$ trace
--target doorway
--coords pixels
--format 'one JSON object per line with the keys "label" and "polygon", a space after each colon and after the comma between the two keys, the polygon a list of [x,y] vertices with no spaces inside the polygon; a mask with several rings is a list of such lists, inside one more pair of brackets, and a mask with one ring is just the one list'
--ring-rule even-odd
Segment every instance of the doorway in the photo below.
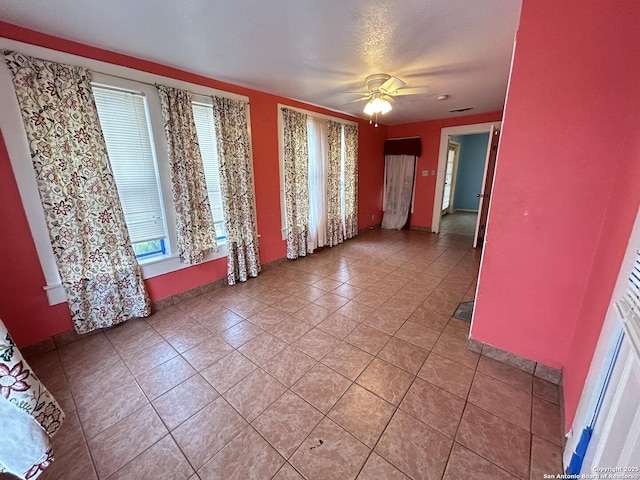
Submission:
{"label": "doorway", "polygon": [[450,136],[449,139],[443,196],[441,224],[440,232],[471,237],[475,234],[480,203],[479,193],[483,191],[483,178],[484,168],[487,156],[489,133],[476,133],[472,134]]}
{"label": "doorway", "polygon": [[[460,168],[461,163],[460,159],[464,154],[464,137],[479,134],[484,134],[485,141],[483,142],[485,157],[479,164],[484,172],[488,155],[486,155],[492,130],[501,126],[501,121],[488,123],[441,128],[441,135],[431,231],[435,233],[454,233],[473,237],[477,229],[478,207],[468,202],[472,199],[478,204],[478,197],[482,192],[482,188],[477,185],[467,188],[459,186],[467,183]],[[445,189],[448,178],[448,166],[452,154],[450,146],[452,141],[461,145],[456,166],[454,155],[450,171],[450,182],[449,199],[445,203]],[[464,199],[459,198],[456,205],[456,198],[462,195]]]}

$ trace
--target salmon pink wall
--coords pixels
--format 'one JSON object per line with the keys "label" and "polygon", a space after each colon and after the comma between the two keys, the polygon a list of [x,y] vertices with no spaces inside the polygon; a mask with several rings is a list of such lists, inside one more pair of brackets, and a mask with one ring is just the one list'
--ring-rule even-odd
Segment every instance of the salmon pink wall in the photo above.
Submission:
{"label": "salmon pink wall", "polygon": [[23,209],[17,186],[3,138],[0,133],[0,200],[0,221],[2,225],[2,234],[0,236],[0,317],[18,344],[29,343],[29,339],[41,339],[40,331],[44,338],[58,332],[72,329],[67,303],[49,307],[46,295],[42,288],[46,283],[31,235],[26,216]]}
{"label": "salmon pink wall", "polygon": [[[277,107],[279,103],[359,122],[359,185],[358,192],[360,204],[359,229],[380,222],[381,210],[381,189],[384,165],[383,144],[387,134],[387,126],[373,127],[366,121],[281,97],[229,84],[166,66],[54,37],[0,21],[3,37],[123,66],[247,96],[250,102],[252,144],[255,180],[258,231],[260,235],[260,250],[262,263],[267,263],[285,256],[286,248],[281,232]],[[5,232],[11,232],[0,237],[0,251],[4,253],[0,258],[0,286],[3,290],[0,299],[0,315],[19,345],[26,345],[70,329],[71,324],[66,304],[49,307],[43,288],[45,282],[25,216],[4,142],[0,140],[0,179],[2,183],[0,217]],[[226,259],[220,259],[146,280],[145,282],[152,300],[158,300],[226,276]]]}
{"label": "salmon pink wall", "polygon": [[615,142],[608,142],[609,156],[617,159],[617,171],[589,279],[568,354],[563,368],[565,373],[564,388],[569,420],[573,418],[602,326],[611,291],[618,275],[625,250],[640,204],[640,59],[637,54],[637,46],[640,42],[640,3],[629,1],[625,6],[617,5],[615,19],[601,28],[603,37],[617,39],[611,48],[626,50],[632,58],[624,59],[624,74],[619,70],[611,74],[615,77],[617,91],[625,93],[612,105],[611,118],[615,123],[608,133],[612,139],[615,134]]}
{"label": "salmon pink wall", "polygon": [[[420,136],[422,144],[422,154],[418,160],[418,172],[425,170],[437,170],[441,131],[442,128],[499,121],[502,117],[502,112],[485,113],[453,118],[426,121],[389,126],[388,134],[389,138],[396,138]],[[416,179],[415,192],[414,212],[410,219],[410,225],[420,227],[431,228],[434,204],[436,176],[431,175],[424,177],[419,174]]]}
{"label": "salmon pink wall", "polygon": [[601,1],[524,0],[507,98],[485,246],[471,337],[551,366],[563,368],[566,422],[571,424],[638,207],[640,196],[638,133],[640,103],[640,56],[636,53],[640,38],[640,8],[636,0],[607,3],[605,15]]}

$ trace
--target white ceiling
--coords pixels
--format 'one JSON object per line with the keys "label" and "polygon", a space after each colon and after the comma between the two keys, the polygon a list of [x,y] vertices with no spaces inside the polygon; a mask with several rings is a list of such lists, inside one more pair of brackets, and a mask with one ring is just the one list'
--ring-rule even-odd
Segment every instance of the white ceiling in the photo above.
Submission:
{"label": "white ceiling", "polygon": [[[468,114],[502,110],[504,102],[514,39],[521,7],[521,0],[185,0],[0,0],[0,20],[75,41],[153,61],[221,80],[363,117],[363,103],[348,103],[359,97],[348,92],[365,90],[365,76],[375,73],[388,73],[407,81],[407,87],[429,87],[426,94],[399,97],[393,109],[383,120],[386,125],[461,115],[448,113],[453,108],[474,107]],[[450,99],[438,102],[435,96],[446,93]]]}

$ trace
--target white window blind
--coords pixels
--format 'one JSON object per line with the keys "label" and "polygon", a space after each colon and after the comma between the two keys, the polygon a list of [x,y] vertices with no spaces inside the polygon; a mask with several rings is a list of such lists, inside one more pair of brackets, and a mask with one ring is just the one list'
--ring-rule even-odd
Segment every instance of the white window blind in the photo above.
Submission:
{"label": "white window blind", "polygon": [[142,93],[119,90],[93,85],[93,91],[111,165],[132,243],[137,243],[166,238],[166,231],[155,156],[153,149],[145,98]]}
{"label": "white window blind", "polygon": [[193,102],[193,110],[198,139],[203,162],[210,205],[218,239],[226,238],[226,231],[224,227],[224,218],[221,189],[220,185],[219,160],[214,122],[212,105],[198,102]]}

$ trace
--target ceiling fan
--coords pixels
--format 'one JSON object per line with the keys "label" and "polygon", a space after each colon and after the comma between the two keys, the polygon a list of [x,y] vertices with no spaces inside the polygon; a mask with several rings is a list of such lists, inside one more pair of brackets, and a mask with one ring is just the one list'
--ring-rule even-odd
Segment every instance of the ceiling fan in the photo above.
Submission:
{"label": "ceiling fan", "polygon": [[364,113],[370,116],[370,124],[375,120],[375,126],[378,126],[377,120],[378,114],[383,115],[392,109],[392,103],[396,103],[393,97],[398,96],[426,93],[426,87],[410,88],[405,88],[406,82],[397,77],[382,73],[366,76],[365,82],[367,86],[367,92],[361,92],[362,97],[353,102],[367,101],[364,109]]}

